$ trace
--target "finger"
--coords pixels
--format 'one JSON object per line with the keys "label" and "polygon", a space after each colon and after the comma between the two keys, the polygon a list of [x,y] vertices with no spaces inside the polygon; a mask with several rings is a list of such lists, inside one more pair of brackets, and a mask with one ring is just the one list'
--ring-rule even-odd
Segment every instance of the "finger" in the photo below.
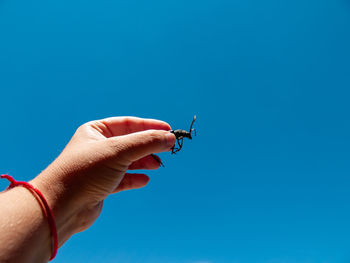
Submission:
{"label": "finger", "polygon": [[164,165],[159,156],[158,156],[154,154],[149,155],[155,160],[156,160],[156,161],[160,166],[164,167]]}
{"label": "finger", "polygon": [[157,130],[172,130],[169,124],[163,121],[158,120],[154,119],[149,119],[134,117],[112,117],[96,121],[101,124],[99,125],[105,128],[101,130],[103,131],[105,136],[108,137],[124,135],[140,131],[152,129]]}
{"label": "finger", "polygon": [[121,191],[134,189],[141,188],[145,186],[146,186],[150,179],[147,175],[143,174],[134,174],[126,173],[124,177],[118,186],[113,192],[114,193],[120,192]]}
{"label": "finger", "polygon": [[[129,166],[128,170],[146,169],[149,170],[154,169],[158,169],[160,166],[161,161],[159,157],[155,155],[149,155],[147,156],[142,158],[134,162]],[[158,158],[159,161],[158,161],[154,158]]]}
{"label": "finger", "polygon": [[161,152],[168,151],[173,147],[176,141],[176,138],[174,134],[167,131],[159,130],[149,130],[145,131],[137,132],[122,136],[114,137],[107,139],[107,143],[111,145],[115,155],[119,162],[125,162],[124,164],[129,166],[132,163],[144,157],[153,153],[157,153]]}

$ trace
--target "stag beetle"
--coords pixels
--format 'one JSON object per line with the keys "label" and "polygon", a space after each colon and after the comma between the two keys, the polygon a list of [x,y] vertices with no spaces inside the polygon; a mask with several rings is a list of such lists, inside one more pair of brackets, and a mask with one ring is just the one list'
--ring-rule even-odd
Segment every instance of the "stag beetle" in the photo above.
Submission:
{"label": "stag beetle", "polygon": [[196,137],[196,129],[192,128],[193,124],[194,123],[196,119],[196,114],[193,118],[189,131],[184,130],[180,129],[174,130],[169,131],[174,134],[176,137],[177,142],[178,144],[178,148],[175,148],[175,145],[171,148],[172,152],[172,154],[174,154],[182,149],[183,143],[183,139],[185,138],[192,139],[192,132],[193,130]]}

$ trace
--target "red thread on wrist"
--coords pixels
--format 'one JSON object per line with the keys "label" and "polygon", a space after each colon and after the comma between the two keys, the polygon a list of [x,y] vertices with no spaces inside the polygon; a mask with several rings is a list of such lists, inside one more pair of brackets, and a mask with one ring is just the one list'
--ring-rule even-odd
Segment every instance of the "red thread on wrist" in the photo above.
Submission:
{"label": "red thread on wrist", "polygon": [[12,177],[6,174],[0,176],[0,178],[4,178],[11,182],[7,189],[10,189],[17,186],[21,186],[27,189],[32,193],[37,195],[34,195],[39,202],[43,211],[44,214],[48,221],[50,228],[53,242],[52,243],[52,254],[50,260],[54,259],[57,253],[58,247],[58,239],[56,226],[53,214],[45,198],[41,192],[29,183],[22,181],[17,181]]}

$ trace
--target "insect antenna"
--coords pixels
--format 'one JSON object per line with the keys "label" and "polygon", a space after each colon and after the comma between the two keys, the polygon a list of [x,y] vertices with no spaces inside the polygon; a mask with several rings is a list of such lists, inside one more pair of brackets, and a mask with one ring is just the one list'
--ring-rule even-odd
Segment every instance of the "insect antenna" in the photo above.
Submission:
{"label": "insect antenna", "polygon": [[196,115],[194,115],[190,128],[189,132],[192,133],[193,130],[195,134],[196,137],[196,129],[192,128],[194,123],[196,119]]}

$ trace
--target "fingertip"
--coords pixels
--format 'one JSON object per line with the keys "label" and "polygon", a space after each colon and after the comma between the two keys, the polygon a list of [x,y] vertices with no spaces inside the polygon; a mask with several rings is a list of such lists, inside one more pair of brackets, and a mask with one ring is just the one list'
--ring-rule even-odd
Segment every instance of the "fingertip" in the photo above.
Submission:
{"label": "fingertip", "polygon": [[138,170],[142,169],[147,170],[151,170],[158,169],[162,164],[161,160],[158,156],[154,154],[150,154],[150,155],[144,157],[132,163],[128,168],[128,170]]}
{"label": "fingertip", "polygon": [[164,167],[164,165],[159,156],[158,156],[154,154],[149,155],[154,159],[152,160],[155,160],[157,164],[157,168],[155,169],[161,168],[159,167]]}
{"label": "fingertip", "polygon": [[148,175],[144,174],[130,174],[133,178],[135,184],[134,187],[137,187],[135,188],[146,186],[150,180],[150,177]]}
{"label": "fingertip", "polygon": [[172,133],[168,132],[170,133],[168,133],[164,136],[166,136],[167,143],[167,147],[170,148],[174,146],[176,142],[176,136]]}
{"label": "fingertip", "polygon": [[167,131],[171,130],[171,126],[166,122],[158,120],[154,120],[158,123],[159,127],[157,127],[161,130],[163,130]]}
{"label": "fingertip", "polygon": [[137,176],[137,180],[135,177],[135,183],[133,189],[141,188],[146,186],[149,182],[150,181],[150,177],[145,174],[138,174]]}
{"label": "fingertip", "polygon": [[150,180],[150,178],[145,174],[134,174],[126,173],[123,179],[118,186],[113,192],[113,193],[117,193],[122,191],[136,189],[141,188],[147,185]]}

